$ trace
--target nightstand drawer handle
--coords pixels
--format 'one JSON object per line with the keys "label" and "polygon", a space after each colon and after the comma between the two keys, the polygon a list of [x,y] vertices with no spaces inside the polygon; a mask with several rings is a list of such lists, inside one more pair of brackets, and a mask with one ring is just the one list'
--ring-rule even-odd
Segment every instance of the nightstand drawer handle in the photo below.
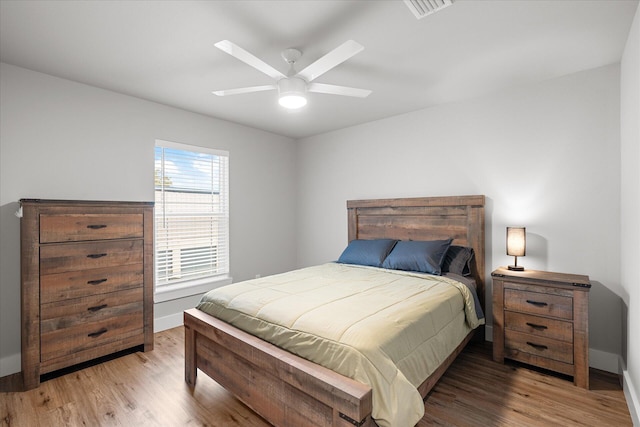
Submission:
{"label": "nightstand drawer handle", "polygon": [[101,329],[95,332],[91,333],[88,334],[88,337],[95,338],[93,337],[98,337],[103,334],[107,332],[109,330],[105,328],[101,328]]}
{"label": "nightstand drawer handle", "polygon": [[543,307],[548,305],[549,304],[545,302],[541,302],[532,300],[526,300],[527,303],[540,307]]}
{"label": "nightstand drawer handle", "polygon": [[91,312],[96,312],[109,306],[106,304],[101,304],[103,305],[88,307],[88,309],[87,310]]}
{"label": "nightstand drawer handle", "polygon": [[528,322],[525,324],[535,329],[541,330],[548,329],[548,327],[544,325],[533,324],[533,323]]}
{"label": "nightstand drawer handle", "polygon": [[87,225],[87,228],[96,230],[97,229],[102,229],[107,227],[107,225],[101,224],[96,224],[94,225]]}
{"label": "nightstand drawer handle", "polygon": [[548,347],[544,345],[536,344],[531,342],[527,342],[527,344],[533,347],[538,350],[544,350],[548,349]]}
{"label": "nightstand drawer handle", "polygon": [[97,254],[91,254],[87,255],[87,257],[92,259],[96,259],[107,256],[107,253],[101,253]]}
{"label": "nightstand drawer handle", "polygon": [[87,284],[93,285],[97,285],[105,282],[109,279],[96,279],[98,280],[93,280],[87,281]]}

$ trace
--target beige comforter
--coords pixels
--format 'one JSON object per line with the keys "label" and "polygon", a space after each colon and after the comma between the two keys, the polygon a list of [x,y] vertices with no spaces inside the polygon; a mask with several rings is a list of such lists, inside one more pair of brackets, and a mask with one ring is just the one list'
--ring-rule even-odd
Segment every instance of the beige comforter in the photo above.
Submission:
{"label": "beige comforter", "polygon": [[424,405],[417,388],[459,344],[470,330],[484,322],[476,315],[472,294],[465,285],[444,277],[358,266],[330,263],[221,287],[205,294],[198,308],[239,328],[300,356],[372,387],[373,410],[372,415],[379,426],[414,426],[424,415]]}

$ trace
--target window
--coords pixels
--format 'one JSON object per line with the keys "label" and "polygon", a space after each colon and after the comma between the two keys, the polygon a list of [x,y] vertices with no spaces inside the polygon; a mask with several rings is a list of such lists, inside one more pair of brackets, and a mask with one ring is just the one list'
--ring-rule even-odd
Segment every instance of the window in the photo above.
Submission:
{"label": "window", "polygon": [[155,158],[155,302],[164,301],[204,292],[212,288],[214,283],[223,284],[230,283],[229,272],[229,214],[228,191],[228,152],[156,140]]}

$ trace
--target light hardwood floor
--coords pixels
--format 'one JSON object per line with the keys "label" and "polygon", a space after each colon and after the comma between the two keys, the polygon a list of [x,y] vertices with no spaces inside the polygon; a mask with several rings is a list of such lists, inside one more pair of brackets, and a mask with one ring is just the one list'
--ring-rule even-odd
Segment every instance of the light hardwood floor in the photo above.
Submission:
{"label": "light hardwood floor", "polygon": [[[184,333],[182,327],[155,334],[155,350],[147,353],[134,353],[43,382],[39,388],[26,392],[0,392],[0,426],[136,426],[269,426],[265,422],[204,374],[199,374],[195,391],[191,392],[184,382]],[[453,364],[425,400],[426,414],[417,426],[631,426],[631,421],[623,393],[616,376],[591,370],[591,390],[582,390],[564,379],[511,364],[501,365],[492,361],[490,343],[478,344],[472,343]],[[13,385],[5,382],[5,388]]]}

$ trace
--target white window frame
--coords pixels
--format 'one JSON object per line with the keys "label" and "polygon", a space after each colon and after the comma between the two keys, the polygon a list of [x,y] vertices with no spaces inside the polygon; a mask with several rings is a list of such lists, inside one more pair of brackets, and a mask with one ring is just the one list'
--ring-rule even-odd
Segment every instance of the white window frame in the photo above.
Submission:
{"label": "white window frame", "polygon": [[[229,193],[228,189],[229,179],[229,170],[228,166],[229,156],[229,152],[225,151],[162,140],[156,140],[154,148],[154,158],[155,160],[155,149],[158,147],[182,150],[192,152],[210,154],[227,158],[226,179],[226,188],[221,190],[226,198],[226,223],[227,227],[226,234],[226,254],[225,259],[227,267],[226,273],[192,279],[183,280],[170,284],[163,283],[159,285],[157,268],[156,264],[158,257],[154,255],[154,302],[162,302],[204,293],[214,288],[232,283],[232,279],[230,275],[229,261]],[[156,201],[155,210],[154,221],[157,221],[157,217],[162,214],[163,204]],[[154,253],[158,253],[159,248],[154,243]],[[158,231],[157,227],[153,227],[157,236]],[[154,159],[154,174],[156,167]],[[154,184],[154,198],[155,196],[155,182]],[[153,242],[157,242],[156,238]]]}

